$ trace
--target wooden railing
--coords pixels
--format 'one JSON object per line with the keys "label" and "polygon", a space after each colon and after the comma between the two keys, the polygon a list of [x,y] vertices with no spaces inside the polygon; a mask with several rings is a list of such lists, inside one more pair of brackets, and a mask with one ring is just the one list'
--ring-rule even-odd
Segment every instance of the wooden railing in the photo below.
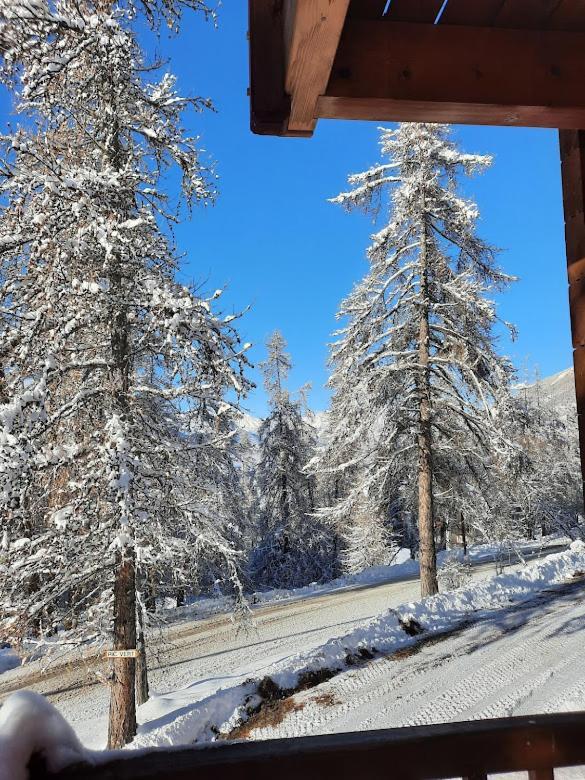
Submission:
{"label": "wooden railing", "polygon": [[383,780],[412,780],[459,777],[482,780],[487,774],[512,771],[528,771],[531,780],[549,780],[554,777],[554,768],[585,765],[585,712],[510,718],[268,741],[215,744],[211,746],[152,751],[136,755],[130,751],[122,758],[116,757],[100,766],[72,766],[57,775],[49,775],[38,765],[31,770],[31,780],[157,780],[319,780]]}

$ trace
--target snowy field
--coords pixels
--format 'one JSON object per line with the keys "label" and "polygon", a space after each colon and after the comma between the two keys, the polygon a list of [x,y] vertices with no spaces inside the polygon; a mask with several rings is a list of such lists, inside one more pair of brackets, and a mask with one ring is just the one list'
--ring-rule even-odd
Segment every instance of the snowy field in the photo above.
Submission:
{"label": "snowy field", "polygon": [[[259,679],[276,668],[285,669],[299,657],[321,647],[333,638],[346,636],[362,627],[390,608],[418,599],[419,586],[411,561],[387,570],[369,572],[356,582],[340,581],[330,584],[329,589],[318,588],[272,595],[279,600],[255,607],[253,625],[240,631],[226,614],[195,620],[184,615],[179,623],[151,638],[151,700],[138,711],[142,727],[135,745],[175,744],[193,741],[194,715],[204,722],[222,720],[222,713],[234,711],[241,702],[241,684],[250,678]],[[68,719],[84,744],[92,748],[103,748],[106,738],[108,691],[102,680],[108,668],[102,658],[89,657],[83,662],[56,665],[44,670],[39,661],[5,672],[0,678],[0,695],[3,699],[11,692],[25,687],[44,693]],[[493,552],[483,548],[475,551],[474,581],[485,581],[494,576],[494,563],[485,561]],[[391,661],[374,661],[368,668],[373,675]],[[324,707],[325,718],[314,723],[326,722],[334,708]],[[533,548],[524,550],[528,556],[539,554]],[[341,674],[338,680],[343,681],[347,675]],[[289,728],[285,719],[281,728]],[[506,571],[519,568],[518,563]],[[419,657],[425,658],[426,648]]]}

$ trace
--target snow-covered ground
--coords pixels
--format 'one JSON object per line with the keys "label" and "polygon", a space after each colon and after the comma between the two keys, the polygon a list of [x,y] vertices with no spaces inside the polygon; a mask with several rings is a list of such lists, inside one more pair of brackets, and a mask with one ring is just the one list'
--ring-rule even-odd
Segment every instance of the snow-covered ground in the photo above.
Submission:
{"label": "snow-covered ground", "polygon": [[[351,583],[345,580],[329,584],[329,589],[316,587],[297,592],[265,594],[266,599],[273,597],[281,599],[254,607],[254,623],[246,630],[238,629],[226,614],[196,620],[183,614],[181,622],[171,626],[160,636],[151,637],[152,652],[150,657],[152,698],[139,712],[143,732],[139,739],[143,744],[165,744],[193,739],[193,724],[188,725],[190,717],[203,701],[208,700],[207,706],[215,707],[219,700],[213,698],[218,690],[232,689],[233,700],[221,702],[222,710],[233,711],[240,701],[241,692],[234,689],[247,679],[258,679],[277,666],[286,666],[292,658],[324,645],[332,638],[346,635],[387,610],[418,598],[419,585],[411,561],[382,572],[370,571]],[[39,661],[5,672],[0,678],[0,696],[3,700],[10,692],[26,687],[44,693],[70,721],[82,741],[90,747],[100,748],[105,744],[108,700],[108,689],[102,682],[108,667],[104,659],[90,656],[84,661],[50,667],[43,672]],[[494,575],[494,563],[482,562],[494,552],[484,548],[473,553],[477,561],[472,572],[476,582]]]}
{"label": "snow-covered ground", "polygon": [[[287,698],[285,708],[278,701],[268,720],[250,720],[237,736],[260,739],[433,723],[585,708],[585,652],[582,637],[585,621],[585,544],[576,541],[569,550],[543,557],[525,566],[509,567],[503,575],[491,578],[484,563],[475,567],[475,582],[457,590],[390,608],[388,602],[413,586],[410,581],[359,586],[257,610],[267,624],[281,624],[296,613],[302,650],[293,654],[294,636],[282,636],[289,651],[268,655],[269,640],[255,641],[251,634],[239,635],[240,651],[246,646],[256,657],[244,667],[235,647],[212,652],[217,675],[201,679],[201,664],[207,658],[193,640],[202,635],[192,625],[179,624],[176,642],[184,631],[193,657],[173,661],[167,655],[161,667],[173,676],[173,665],[187,669],[192,681],[178,690],[156,695],[140,710],[142,728],[132,747],[176,745],[215,738],[215,726],[227,733],[239,723],[246,703],[255,705],[261,702],[259,680],[266,675],[281,688],[296,686],[307,671],[336,669],[335,676]],[[0,780],[14,780],[32,750],[46,750],[55,767],[82,753],[75,734],[41,698],[19,692],[0,712]],[[96,732],[105,726],[99,702],[103,688],[76,681],[61,668],[52,670],[53,691],[45,691],[88,744],[88,730]],[[386,610],[376,610],[369,620],[328,622],[329,641],[311,641],[306,617],[317,603],[322,621],[327,614],[364,604],[371,608],[379,594],[384,594]],[[1,682],[26,683],[25,668],[4,674]],[[204,620],[205,631],[222,635],[219,619]],[[233,653],[240,664],[231,675],[217,669],[235,663],[225,658]],[[583,778],[582,768],[562,772],[562,778]],[[3,752],[16,759],[6,772],[1,757]],[[97,733],[96,746],[106,735]]]}
{"label": "snow-covered ground", "polygon": [[[585,571],[585,544],[576,541],[568,551],[551,555],[521,569],[430,598],[388,609],[373,618],[358,625],[351,631],[341,633],[319,646],[287,657],[262,668],[262,674],[248,675],[223,686],[213,694],[193,704],[171,720],[152,720],[152,708],[159,706],[156,697],[143,708],[146,721],[133,744],[138,747],[180,744],[214,739],[217,730],[228,734],[260,702],[261,678],[266,676],[282,690],[291,690],[322,673],[337,673],[330,683],[334,692],[338,673],[367,659],[366,668],[373,657],[392,658],[395,664],[404,654],[409,655],[421,641],[435,640],[446,633],[460,629],[471,621],[482,623],[506,612],[510,605],[551,598],[546,591],[556,584],[565,584]],[[316,704],[326,709],[330,708],[333,694],[328,689],[322,696],[317,688]],[[393,699],[393,681],[387,681],[386,690],[391,706],[400,711],[400,700]],[[437,720],[449,720],[449,707],[439,706]],[[310,711],[307,717],[309,733],[313,733],[315,719]],[[302,704],[290,708],[293,713],[305,711]],[[585,587],[579,579],[579,593],[583,593]],[[526,614],[531,614],[531,603],[526,608]],[[432,722],[423,718],[414,723]]]}
{"label": "snow-covered ground", "polygon": [[[442,722],[568,711],[585,709],[585,645],[583,641],[585,626],[585,582],[579,580],[557,591],[545,588],[529,601],[505,608],[491,610],[477,616],[464,628],[384,656],[342,673],[314,688],[295,695],[289,711],[279,724],[254,730],[250,736],[259,739],[429,724]],[[439,622],[446,616],[441,611],[419,605],[413,611],[424,625],[426,617]],[[482,586],[479,590],[487,591],[490,586]]]}

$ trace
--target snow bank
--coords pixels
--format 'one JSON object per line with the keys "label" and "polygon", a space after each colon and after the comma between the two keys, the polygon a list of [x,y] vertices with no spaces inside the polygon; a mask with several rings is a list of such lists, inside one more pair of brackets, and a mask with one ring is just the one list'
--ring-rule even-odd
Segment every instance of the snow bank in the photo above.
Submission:
{"label": "snow bank", "polygon": [[88,759],[88,755],[84,750],[71,727],[54,707],[42,695],[27,690],[14,693],[8,698],[0,709],[0,780],[27,780],[28,774],[27,767],[31,757],[36,754],[43,756],[47,764],[49,771],[56,772],[68,764]]}
{"label": "snow bank", "polygon": [[[550,586],[568,581],[577,572],[585,572],[585,543],[573,542],[569,550],[549,556],[514,573],[505,574],[416,602],[411,602],[385,612],[344,636],[332,639],[316,649],[291,656],[267,668],[266,673],[281,689],[295,689],[303,679],[322,670],[343,671],[360,656],[360,650],[366,658],[370,653],[389,654],[432,635],[456,629],[470,619],[479,619],[487,613],[529,600]],[[184,744],[214,740],[220,733],[228,733],[241,720],[246,718],[248,708],[253,707],[259,702],[258,689],[260,679],[255,679],[223,688],[204,699],[185,708],[178,717],[168,716],[152,719],[142,725],[132,747],[147,747]],[[405,629],[405,625],[420,627],[419,636],[411,636]],[[148,706],[156,708],[156,697]]]}

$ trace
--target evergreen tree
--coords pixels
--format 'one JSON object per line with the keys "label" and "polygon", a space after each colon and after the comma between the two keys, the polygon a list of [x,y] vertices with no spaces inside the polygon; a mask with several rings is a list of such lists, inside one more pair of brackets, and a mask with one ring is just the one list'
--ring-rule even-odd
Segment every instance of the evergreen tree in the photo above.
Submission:
{"label": "evergreen tree", "polygon": [[[80,641],[113,635],[114,649],[136,648],[136,590],[153,581],[172,580],[176,585],[189,584],[205,560],[221,556],[236,590],[240,588],[234,551],[222,534],[226,527],[214,496],[218,463],[225,463],[223,444],[233,407],[223,399],[227,390],[245,391],[243,349],[231,320],[211,312],[219,293],[206,297],[176,281],[178,258],[167,227],[177,218],[161,182],[174,167],[182,173],[182,194],[190,206],[213,198],[213,178],[200,156],[196,140],[185,135],[180,122],[186,108],[204,109],[208,101],[180,96],[169,72],[158,77],[137,46],[134,21],[145,17],[154,28],[163,20],[177,29],[183,9],[207,10],[201,0],[126,0],[116,5],[92,0],[56,0],[50,7],[40,2],[2,5],[3,82],[15,91],[22,126],[1,137],[0,328],[2,379],[0,418],[0,492],[3,545],[0,582],[0,637],[18,642],[35,632],[66,628]],[[135,730],[133,659],[114,660],[109,745],[117,748],[131,739]]]}
{"label": "evergreen tree", "polygon": [[268,356],[263,366],[265,386],[269,397],[270,413],[259,428],[260,458],[257,471],[259,542],[251,564],[257,584],[281,587],[297,587],[328,577],[328,538],[322,524],[310,515],[314,509],[314,480],[304,470],[315,448],[315,430],[303,417],[303,402],[292,398],[286,388],[287,377],[292,366],[290,356],[285,352],[286,342],[277,330],[267,342]]}
{"label": "evergreen tree", "polygon": [[388,217],[368,248],[369,272],[340,306],[339,318],[345,321],[331,350],[332,446],[317,466],[343,475],[349,474],[341,502],[329,512],[342,512],[349,523],[364,495],[379,517],[412,511],[418,516],[422,595],[437,592],[435,532],[442,512],[440,495],[450,492],[454,471],[478,463],[497,447],[505,447],[493,408],[507,395],[512,370],[508,360],[497,355],[492,327],[497,319],[494,305],[487,297],[494,288],[501,289],[510,279],[496,267],[493,250],[476,235],[477,207],[457,192],[457,175],[488,167],[490,158],[462,153],[451,140],[447,126],[424,124],[402,124],[395,130],[381,130],[381,149],[386,161],[348,179],[353,188],[332,200],[348,209],[360,208],[378,215],[381,208]]}
{"label": "evergreen tree", "polygon": [[344,538],[344,548],[342,554],[343,569],[348,574],[358,574],[370,567],[390,564],[397,550],[392,543],[391,536],[385,526],[383,520],[377,517],[366,507],[362,514],[354,517],[353,521],[347,529]]}

